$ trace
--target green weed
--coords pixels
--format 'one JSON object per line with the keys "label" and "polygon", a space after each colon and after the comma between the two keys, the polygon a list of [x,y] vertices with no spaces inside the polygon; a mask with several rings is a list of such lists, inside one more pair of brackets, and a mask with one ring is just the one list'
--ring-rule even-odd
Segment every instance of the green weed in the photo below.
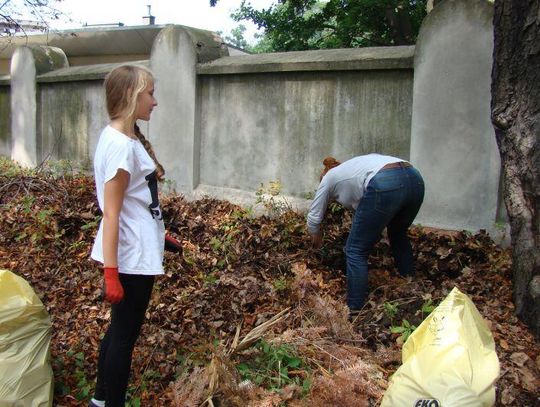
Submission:
{"label": "green weed", "polygon": [[391,326],[390,330],[392,333],[396,333],[401,334],[401,340],[402,340],[404,344],[406,341],[416,328],[416,326],[412,324],[407,320],[403,319],[401,325],[397,326]]}
{"label": "green weed", "polygon": [[281,277],[276,279],[272,282],[274,289],[278,292],[286,290],[288,287],[289,286],[288,281],[285,277]]}
{"label": "green weed", "polygon": [[333,201],[329,203],[328,208],[331,213],[334,214],[342,213],[344,211],[344,207],[339,203],[335,201]]}
{"label": "green weed", "polygon": [[385,302],[383,305],[385,313],[389,317],[390,321],[393,321],[398,312],[399,307],[398,305],[391,302]]}
{"label": "green weed", "polygon": [[100,214],[93,219],[88,221],[83,225],[81,226],[81,230],[84,231],[97,228],[98,225],[102,218],[102,217]]}
{"label": "green weed", "polygon": [[290,384],[295,384],[302,387],[307,394],[311,385],[309,368],[298,354],[293,346],[289,345],[273,345],[261,339],[255,346],[256,351],[252,359],[242,362],[237,365],[237,369],[243,380],[248,380],[257,385],[272,391],[277,391]]}
{"label": "green weed", "polygon": [[421,310],[422,315],[422,319],[425,319],[437,306],[433,303],[431,298],[428,298],[423,304]]}
{"label": "green weed", "polygon": [[76,387],[75,398],[79,401],[88,400],[91,396],[91,392],[94,384],[89,382],[86,376],[84,364],[86,358],[83,352],[68,351],[67,354],[68,357],[72,357],[74,360],[75,372],[74,370],[73,376],[76,380]]}

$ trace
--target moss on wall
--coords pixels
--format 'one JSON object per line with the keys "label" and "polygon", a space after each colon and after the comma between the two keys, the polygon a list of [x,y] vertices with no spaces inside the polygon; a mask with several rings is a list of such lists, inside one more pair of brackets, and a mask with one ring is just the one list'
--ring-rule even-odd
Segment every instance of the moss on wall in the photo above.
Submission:
{"label": "moss on wall", "polygon": [[100,112],[103,102],[101,92],[101,81],[80,81],[82,82],[44,83],[39,85],[38,96],[38,140],[37,144],[38,158],[42,160],[47,158],[71,160],[84,167],[90,167],[91,157],[90,136],[96,124],[101,122],[100,116],[92,117],[96,110]]}

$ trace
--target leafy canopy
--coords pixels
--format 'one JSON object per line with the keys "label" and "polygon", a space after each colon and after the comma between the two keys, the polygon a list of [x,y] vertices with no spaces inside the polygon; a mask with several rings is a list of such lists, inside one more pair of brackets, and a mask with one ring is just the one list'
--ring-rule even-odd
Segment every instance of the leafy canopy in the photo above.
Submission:
{"label": "leafy canopy", "polygon": [[[237,21],[249,20],[264,31],[259,51],[285,51],[332,48],[349,48],[375,46],[410,45],[415,42],[422,21],[426,14],[426,0],[329,0],[325,1],[311,0],[279,0],[267,9],[256,10],[249,1],[243,0],[240,6],[231,16]],[[209,4],[214,5],[219,0],[211,0]]]}

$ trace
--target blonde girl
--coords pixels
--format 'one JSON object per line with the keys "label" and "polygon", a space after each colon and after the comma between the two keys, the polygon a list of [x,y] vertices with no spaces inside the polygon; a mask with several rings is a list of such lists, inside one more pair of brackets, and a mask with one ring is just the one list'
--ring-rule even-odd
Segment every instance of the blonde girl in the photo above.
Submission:
{"label": "blonde girl", "polygon": [[91,407],[124,407],[133,349],[140,332],[156,275],[163,274],[163,258],[165,231],[158,196],[158,181],[163,180],[164,170],[157,160],[152,148],[137,126],[136,120],[148,121],[157,102],[154,96],[154,82],[152,74],[145,68],[133,65],[125,65],[113,69],[105,79],[106,104],[110,122],[101,132],[94,159],[94,171],[97,198],[103,215],[90,257],[103,265],[104,299],[111,303],[111,321],[100,346],[96,388],[94,397],[90,402]]}

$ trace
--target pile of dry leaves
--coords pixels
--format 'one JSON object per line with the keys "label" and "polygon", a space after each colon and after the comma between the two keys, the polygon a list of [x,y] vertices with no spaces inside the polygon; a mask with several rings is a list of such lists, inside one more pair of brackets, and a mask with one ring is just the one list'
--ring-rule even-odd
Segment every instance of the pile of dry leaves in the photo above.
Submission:
{"label": "pile of dry leaves", "polygon": [[[387,240],[383,238],[370,258],[370,300],[356,321],[349,322],[345,305],[343,248],[351,215],[336,206],[326,224],[325,247],[320,251],[313,251],[306,236],[304,215],[285,211],[275,217],[254,217],[250,212],[227,202],[210,199],[188,202],[178,196],[161,197],[168,232],[182,241],[183,255],[165,253],[166,275],[158,279],[141,337],[134,355],[130,393],[132,406],[197,406],[203,404],[225,406],[378,406],[392,373],[400,366],[402,340],[455,286],[470,297],[492,330],[502,371],[497,384],[497,406],[535,406],[540,384],[540,347],[527,328],[513,315],[509,251],[494,244],[486,234],[450,233],[415,227],[410,233],[417,256],[417,276],[412,279],[401,279],[394,270]],[[92,178],[68,171],[22,171],[2,162],[0,174],[0,268],[9,269],[28,280],[49,311],[53,324],[51,349],[55,383],[54,406],[86,406],[94,384],[98,344],[107,324],[109,308],[100,301],[101,279],[99,268],[89,260],[89,253],[100,217]]]}

